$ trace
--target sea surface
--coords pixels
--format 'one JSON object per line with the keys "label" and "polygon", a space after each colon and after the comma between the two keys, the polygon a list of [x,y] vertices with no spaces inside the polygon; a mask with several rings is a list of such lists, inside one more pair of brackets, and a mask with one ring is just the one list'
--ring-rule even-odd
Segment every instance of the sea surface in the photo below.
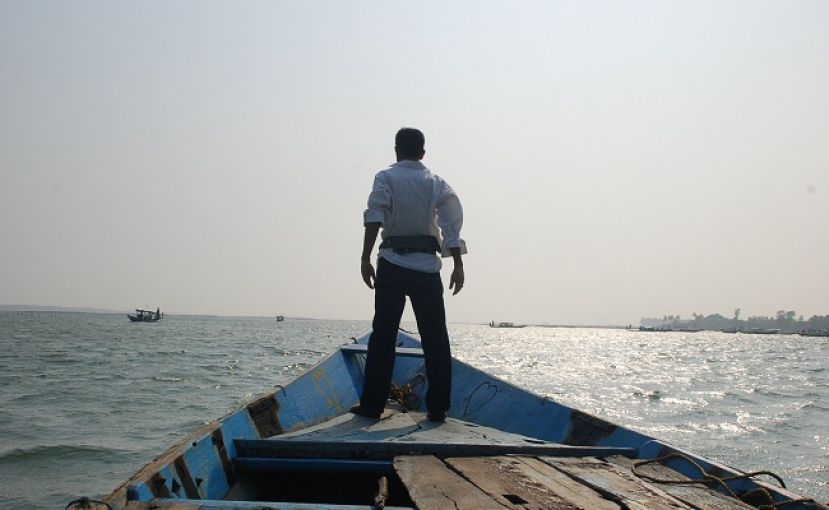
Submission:
{"label": "sea surface", "polygon": [[[103,496],[178,439],[235,408],[261,392],[290,381],[340,345],[368,330],[369,322],[257,318],[169,316],[159,323],[130,323],[125,316],[36,312],[8,312],[0,316],[0,509],[61,509],[76,496]],[[793,491],[829,501],[829,338],[712,333],[646,332],[605,329],[553,328],[492,329],[484,325],[450,324],[453,355],[514,384],[744,470],[769,469],[781,475]]]}

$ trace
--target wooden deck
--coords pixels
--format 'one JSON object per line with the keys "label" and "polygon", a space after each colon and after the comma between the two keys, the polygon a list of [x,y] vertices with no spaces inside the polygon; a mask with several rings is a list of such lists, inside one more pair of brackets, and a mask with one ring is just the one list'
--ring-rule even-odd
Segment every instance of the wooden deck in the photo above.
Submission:
{"label": "wooden deck", "polygon": [[[397,456],[393,462],[393,469],[404,485],[414,507],[388,506],[389,510],[412,508],[423,510],[493,510],[516,509],[553,510],[665,510],[689,509],[710,510],[742,510],[754,508],[698,484],[658,486],[646,482],[630,473],[630,459],[618,456],[601,459],[586,457],[500,456],[441,458],[431,455]],[[376,508],[370,504],[363,506],[308,503],[238,501],[158,500],[151,503],[134,503],[127,507],[131,510],[267,510],[369,510]],[[652,474],[680,479],[682,475],[663,467],[649,465]]]}
{"label": "wooden deck", "polygon": [[[631,469],[631,451],[560,445],[452,419],[440,424],[428,422],[423,414],[390,410],[379,421],[346,414],[316,426],[264,440],[237,441],[240,467],[254,461],[275,464],[295,462],[302,455],[316,460],[315,465],[325,464],[327,458],[333,463],[344,463],[348,469],[364,468],[397,475],[415,507],[422,510],[547,509],[620,510],[672,510],[676,509],[723,510],[747,509],[752,507],[698,484],[672,485],[650,483],[634,475]],[[659,465],[649,465],[640,469],[647,474],[665,479],[683,479],[681,474]]]}
{"label": "wooden deck", "polygon": [[629,460],[623,457],[613,457],[602,460],[594,458],[557,458],[522,456],[474,457],[439,459],[433,456],[404,456],[395,459],[394,466],[417,508],[423,510],[543,509],[558,510],[674,510],[678,509],[731,510],[755,508],[700,485],[676,486],[656,486],[634,476],[627,465]]}

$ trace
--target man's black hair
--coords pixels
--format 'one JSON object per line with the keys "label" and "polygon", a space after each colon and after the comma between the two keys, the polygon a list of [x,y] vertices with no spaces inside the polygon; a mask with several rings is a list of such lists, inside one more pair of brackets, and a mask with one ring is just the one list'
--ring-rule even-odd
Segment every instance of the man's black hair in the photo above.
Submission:
{"label": "man's black hair", "polygon": [[423,134],[420,130],[413,128],[404,128],[399,129],[395,137],[395,147],[399,155],[403,158],[408,158],[419,159],[423,156],[425,143],[425,138]]}

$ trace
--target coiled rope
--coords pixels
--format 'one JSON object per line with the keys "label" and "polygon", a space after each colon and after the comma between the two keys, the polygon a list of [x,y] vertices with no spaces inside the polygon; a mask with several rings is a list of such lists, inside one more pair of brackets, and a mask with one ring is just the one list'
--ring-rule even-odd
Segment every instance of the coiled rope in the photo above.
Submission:
{"label": "coiled rope", "polygon": [[390,398],[400,403],[406,410],[414,410],[419,408],[421,403],[421,399],[415,392],[415,387],[425,383],[425,377],[421,374],[417,374],[406,384],[402,385],[398,385],[393,382],[391,384],[389,395]]}
{"label": "coiled rope", "polygon": [[[802,504],[817,505],[812,498],[800,498],[776,502],[770,492],[761,486],[739,495],[727,484],[729,482],[741,479],[751,479],[763,475],[772,477],[779,483],[781,488],[786,488],[785,483],[780,476],[770,471],[763,470],[750,472],[728,477],[718,477],[709,473],[698,463],[686,455],[678,453],[671,453],[660,457],[632,462],[631,471],[635,476],[654,483],[684,485],[699,483],[717,485],[721,486],[731,497],[746,502],[753,496],[760,495],[765,497],[768,503],[757,506],[758,510],[773,510],[795,504]],[[645,474],[639,471],[639,467],[657,463],[661,464],[670,459],[681,459],[693,466],[700,474],[701,478],[685,480],[680,480],[660,478]]]}

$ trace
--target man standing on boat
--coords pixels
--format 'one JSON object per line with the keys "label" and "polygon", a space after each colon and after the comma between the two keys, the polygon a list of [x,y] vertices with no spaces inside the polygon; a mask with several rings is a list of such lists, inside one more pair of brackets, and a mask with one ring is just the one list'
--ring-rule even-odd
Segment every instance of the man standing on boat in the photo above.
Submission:
{"label": "man standing on boat", "polygon": [[[375,311],[372,333],[369,340],[363,392],[359,404],[351,409],[352,413],[373,418],[380,418],[389,394],[394,363],[397,333],[407,295],[411,301],[423,347],[428,385],[426,400],[429,421],[443,422],[450,405],[451,377],[451,357],[440,274],[441,260],[438,254],[453,258],[454,266],[449,286],[455,296],[464,286],[463,256],[467,251],[465,242],[459,237],[464,215],[459,199],[450,186],[421,163],[424,154],[425,139],[422,132],[413,128],[402,128],[396,133],[395,142],[396,163],[376,174],[364,216],[365,233],[361,261],[361,274],[366,285],[375,290]],[[376,275],[370,256],[382,226],[382,240],[379,249]]]}

